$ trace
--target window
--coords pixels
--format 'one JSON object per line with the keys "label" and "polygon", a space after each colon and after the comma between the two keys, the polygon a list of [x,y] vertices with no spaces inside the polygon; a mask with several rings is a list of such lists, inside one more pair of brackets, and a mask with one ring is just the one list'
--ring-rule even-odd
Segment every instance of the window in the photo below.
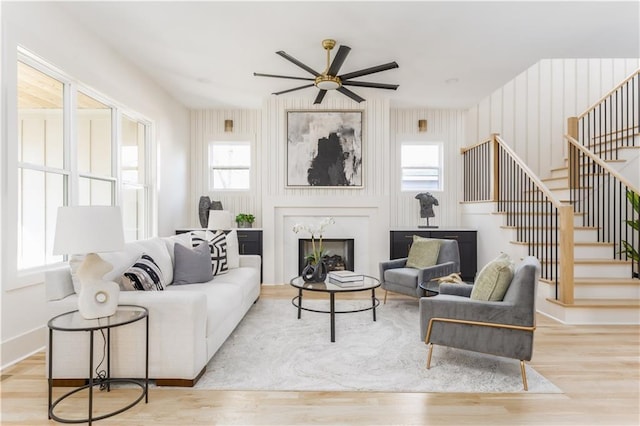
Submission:
{"label": "window", "polygon": [[54,235],[57,208],[65,204],[66,200],[69,171],[65,159],[64,111],[65,87],[64,83],[25,63],[19,61],[17,65],[18,123],[18,195],[17,206],[18,210],[17,239],[18,243],[17,264],[18,269],[26,269],[61,261],[63,257],[51,255]]}
{"label": "window", "polygon": [[401,147],[401,191],[443,190],[442,179],[442,144],[438,142],[402,142]]}
{"label": "window", "polygon": [[121,121],[121,169],[122,185],[122,201],[121,205],[123,217],[123,223],[126,241],[141,239],[148,235],[149,223],[148,217],[149,195],[150,194],[146,169],[148,131],[148,124],[124,115]]}
{"label": "window", "polygon": [[147,238],[151,235],[151,194],[149,173],[151,163],[150,146],[151,123],[132,118],[133,114],[125,111],[114,102],[83,88],[60,72],[20,48],[17,65],[17,174],[16,178],[17,192],[17,250],[15,264],[18,271],[40,268],[63,260],[63,256],[52,256],[52,250],[58,206],[67,205],[121,205],[126,241]]}
{"label": "window", "polygon": [[250,190],[251,146],[250,142],[244,141],[214,141],[209,144],[209,190]]}

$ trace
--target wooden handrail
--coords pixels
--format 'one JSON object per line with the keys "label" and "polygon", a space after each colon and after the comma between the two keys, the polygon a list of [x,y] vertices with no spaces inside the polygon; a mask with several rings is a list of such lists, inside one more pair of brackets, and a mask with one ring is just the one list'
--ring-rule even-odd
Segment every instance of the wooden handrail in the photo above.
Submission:
{"label": "wooden handrail", "polygon": [[489,139],[482,141],[470,146],[460,148],[460,154],[464,154],[469,151],[472,150],[477,147],[491,142],[493,138],[489,138]]}
{"label": "wooden handrail", "polygon": [[570,144],[576,147],[597,164],[604,169],[628,188],[633,191],[640,194],[640,190],[633,184],[630,182],[604,161],[582,145],[574,138],[567,134],[564,135],[564,136]]}
{"label": "wooden handrail", "polygon": [[588,108],[580,115],[576,118],[580,119],[587,115],[589,112],[595,108],[607,98],[612,94],[637,75],[640,74],[640,68],[639,68],[626,78],[614,88],[608,92],[597,101]]}
{"label": "wooden handrail", "polygon": [[543,193],[550,201],[555,207],[559,208],[565,205],[557,199],[551,192],[547,187],[537,176],[524,162],[522,162],[515,152],[497,135],[495,135],[496,141],[501,145],[504,150],[508,152],[511,157]]}

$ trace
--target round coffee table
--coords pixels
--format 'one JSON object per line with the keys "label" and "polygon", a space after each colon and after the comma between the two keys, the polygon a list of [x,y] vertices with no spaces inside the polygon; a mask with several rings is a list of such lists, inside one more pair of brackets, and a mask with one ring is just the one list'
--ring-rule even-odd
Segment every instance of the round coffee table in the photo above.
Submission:
{"label": "round coffee table", "polygon": [[[319,283],[311,282],[305,282],[300,275],[290,280],[290,285],[298,289],[298,295],[292,299],[292,303],[298,310],[298,319],[301,319],[301,310],[330,314],[331,336],[331,342],[335,342],[335,314],[352,313],[372,310],[373,314],[373,321],[376,321],[376,308],[381,302],[375,297],[375,289],[380,286],[380,281],[374,277],[363,275],[363,280],[342,285],[338,285],[331,282],[328,277],[324,282]],[[363,291],[371,291],[371,305],[361,309],[342,311],[336,311],[335,306],[335,295],[338,293],[345,293],[360,292]],[[320,310],[304,307],[302,303],[303,299],[303,291],[308,291],[325,293],[329,293],[330,305],[330,310]]]}

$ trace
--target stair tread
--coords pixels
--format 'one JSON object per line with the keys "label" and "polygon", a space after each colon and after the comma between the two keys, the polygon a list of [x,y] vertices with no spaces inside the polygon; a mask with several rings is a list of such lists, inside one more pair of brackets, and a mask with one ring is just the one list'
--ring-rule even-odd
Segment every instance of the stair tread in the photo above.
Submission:
{"label": "stair tread", "polygon": [[[520,228],[529,229],[540,229],[540,227],[531,227],[519,226],[521,227],[509,225],[502,225],[499,227],[506,229],[522,229]],[[595,230],[599,229],[598,227],[578,226],[574,226],[574,230]],[[543,228],[546,229],[560,229],[557,227],[549,227],[547,228]]]}
{"label": "stair tread", "polygon": [[[633,285],[635,286],[640,285],[640,279],[634,278],[621,278],[599,277],[592,277],[590,278],[574,278],[574,285],[604,285],[602,286],[611,285]],[[550,285],[555,285],[555,281],[548,279],[540,278],[539,281],[543,282]]]}
{"label": "stair tread", "polygon": [[640,300],[628,299],[574,299],[573,304],[567,304],[551,298],[547,298],[546,300],[552,303],[569,308],[636,308],[640,308]]}
{"label": "stair tread", "polygon": [[[633,262],[629,260],[614,259],[596,258],[574,258],[574,264],[600,264],[623,265],[631,265]],[[541,263],[546,263],[548,262],[555,263],[558,261],[544,258],[539,259]]]}
{"label": "stair tread", "polygon": [[[496,212],[491,212],[491,214],[502,215],[506,215],[510,214],[517,215],[552,215],[555,213],[551,212],[536,212],[538,211],[530,212],[507,212],[500,211]],[[574,216],[578,215],[582,216],[585,214],[582,212],[574,212]]]}

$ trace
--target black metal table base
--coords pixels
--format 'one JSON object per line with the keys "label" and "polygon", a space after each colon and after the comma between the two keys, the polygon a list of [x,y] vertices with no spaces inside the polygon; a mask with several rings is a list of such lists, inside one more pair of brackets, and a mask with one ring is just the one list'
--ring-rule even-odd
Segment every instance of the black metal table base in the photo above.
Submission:
{"label": "black metal table base", "polygon": [[376,308],[380,305],[380,301],[375,296],[375,289],[371,289],[371,297],[372,305],[361,309],[342,311],[336,311],[335,306],[335,292],[330,292],[330,310],[320,310],[308,308],[302,306],[302,289],[298,289],[298,295],[293,298],[292,303],[297,309],[297,318],[300,319],[302,310],[319,313],[326,313],[330,314],[331,342],[335,342],[335,315],[337,314],[361,312],[365,311],[372,310],[373,314],[373,321],[376,321]]}

